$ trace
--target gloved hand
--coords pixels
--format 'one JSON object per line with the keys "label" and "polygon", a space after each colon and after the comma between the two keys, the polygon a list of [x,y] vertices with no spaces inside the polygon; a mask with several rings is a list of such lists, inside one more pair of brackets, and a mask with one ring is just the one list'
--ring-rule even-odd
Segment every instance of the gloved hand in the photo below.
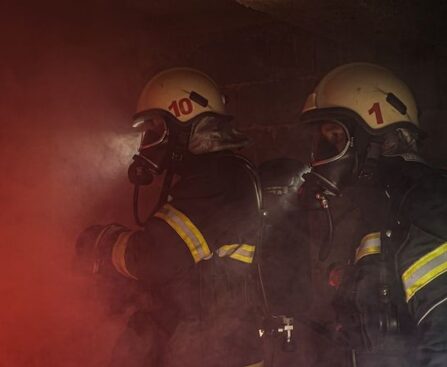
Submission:
{"label": "gloved hand", "polygon": [[123,313],[129,305],[137,303],[141,293],[140,285],[134,280],[125,277],[115,270],[112,261],[112,249],[120,233],[129,231],[129,229],[119,224],[112,223],[107,225],[94,225],[87,228],[78,236],[75,247],[75,256],[74,265],[75,271],[80,274],[88,276],[91,281],[93,290],[96,295],[105,305],[108,310],[112,313]]}
{"label": "gloved hand", "polygon": [[76,255],[75,265],[77,270],[85,274],[92,274],[103,273],[111,270],[111,256],[112,248],[119,234],[128,230],[126,227],[119,224],[113,223],[106,225],[94,225],[87,228],[78,236],[75,247]]}

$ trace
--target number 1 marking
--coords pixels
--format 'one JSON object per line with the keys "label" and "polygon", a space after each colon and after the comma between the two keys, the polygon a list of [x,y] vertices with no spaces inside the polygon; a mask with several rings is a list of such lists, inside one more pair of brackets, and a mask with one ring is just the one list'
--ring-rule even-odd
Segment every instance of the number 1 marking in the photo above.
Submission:
{"label": "number 1 marking", "polygon": [[376,117],[377,124],[379,125],[384,123],[383,117],[381,111],[379,102],[377,102],[372,105],[372,106],[368,111],[370,115],[374,113]]}

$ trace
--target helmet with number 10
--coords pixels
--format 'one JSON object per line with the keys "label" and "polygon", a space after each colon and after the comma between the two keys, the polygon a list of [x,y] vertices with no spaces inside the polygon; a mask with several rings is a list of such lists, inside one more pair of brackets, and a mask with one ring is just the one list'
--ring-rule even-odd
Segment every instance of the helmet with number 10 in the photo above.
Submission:
{"label": "helmet with number 10", "polygon": [[225,112],[225,98],[220,92],[215,82],[205,74],[197,70],[184,67],[179,67],[163,71],[155,75],[146,85],[141,93],[133,120],[133,126],[142,133],[139,155],[149,166],[154,173],[159,174],[167,167],[167,160],[174,155],[178,161],[187,156],[191,156],[243,147],[249,142],[248,138],[233,128],[229,121],[233,119]]}
{"label": "helmet with number 10", "polygon": [[313,143],[311,161],[315,174],[337,193],[340,185],[348,176],[360,176],[367,171],[365,163],[375,161],[383,154],[402,155],[402,150],[409,150],[419,132],[418,113],[415,100],[409,88],[389,70],[377,65],[366,63],[353,63],[337,67],[324,76],[306,100],[300,120],[313,129]]}
{"label": "helmet with number 10", "polygon": [[154,76],[146,85],[141,93],[137,107],[137,112],[134,119],[134,123],[140,122],[142,117],[148,112],[162,111],[171,114],[177,121],[186,125],[195,117],[203,113],[214,113],[220,115],[225,115],[224,99],[217,86],[214,81],[205,74],[199,71],[188,68],[173,68],[161,72]]}

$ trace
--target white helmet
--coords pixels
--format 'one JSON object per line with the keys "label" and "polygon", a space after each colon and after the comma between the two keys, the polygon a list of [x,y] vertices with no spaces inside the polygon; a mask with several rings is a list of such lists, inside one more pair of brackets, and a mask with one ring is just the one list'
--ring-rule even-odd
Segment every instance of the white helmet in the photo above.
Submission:
{"label": "white helmet", "polygon": [[217,86],[214,81],[205,74],[199,71],[190,68],[182,67],[177,67],[163,71],[155,75],[146,85],[141,93],[137,106],[137,110],[133,120],[134,126],[144,121],[147,113],[163,111],[172,115],[178,122],[187,124],[193,118],[203,113],[213,113],[221,115],[225,115],[224,97],[219,91]]}
{"label": "white helmet", "polygon": [[326,119],[330,115],[348,115],[356,119],[371,134],[380,134],[390,126],[394,128],[404,125],[419,128],[418,113],[415,100],[409,88],[389,70],[377,65],[366,63],[352,63],[337,67],[327,74],[319,83],[313,92],[308,97],[303,109],[301,119],[305,122],[317,121],[323,114]]}
{"label": "white helmet", "polygon": [[153,77],[144,88],[138,102],[137,112],[134,116],[133,125],[143,131],[142,140],[140,151],[159,145],[167,141],[169,135],[177,135],[175,146],[184,145],[180,150],[187,151],[193,154],[200,154],[243,147],[248,144],[249,140],[246,136],[235,130],[229,121],[233,118],[226,113],[224,104],[225,98],[219,91],[215,82],[204,73],[190,68],[180,67],[163,71]]}
{"label": "white helmet", "polygon": [[[417,160],[415,141],[420,132],[416,102],[408,87],[390,71],[380,66],[367,63],[353,63],[336,67],[324,77],[307,99],[300,120],[305,123],[309,124],[314,134],[311,161],[313,175],[318,176],[318,180],[332,192],[338,192],[351,176],[370,180],[374,177],[379,156],[400,156],[406,160]],[[416,131],[415,136],[404,133],[411,130]]]}
{"label": "white helmet", "polygon": [[[129,175],[132,182],[150,182],[150,174],[143,175],[148,169],[151,173],[160,174],[168,166],[170,160],[183,161],[184,156],[197,155],[243,147],[249,143],[249,138],[234,129],[230,123],[232,117],[226,114],[223,97],[214,81],[202,72],[187,67],[179,67],[163,71],[155,75],[146,85],[141,93],[133,120],[133,126],[142,132],[139,153],[134,159],[136,163],[132,163]],[[145,172],[141,167],[146,168]]]}

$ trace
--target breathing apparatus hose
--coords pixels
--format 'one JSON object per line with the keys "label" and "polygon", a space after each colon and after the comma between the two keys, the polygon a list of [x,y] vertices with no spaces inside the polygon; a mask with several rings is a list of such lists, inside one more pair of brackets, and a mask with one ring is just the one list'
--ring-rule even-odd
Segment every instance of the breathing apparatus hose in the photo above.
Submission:
{"label": "breathing apparatus hose", "polygon": [[328,226],[327,233],[323,242],[320,247],[319,254],[319,261],[325,261],[328,257],[332,249],[333,243],[334,228],[333,223],[333,219],[328,200],[323,194],[317,192],[316,198],[319,202],[326,215]]}
{"label": "breathing apparatus hose", "polygon": [[263,311],[264,315],[270,315],[270,309],[267,295],[263,280],[262,267],[260,259],[261,259],[264,231],[264,225],[265,217],[267,214],[263,207],[262,189],[259,176],[252,164],[247,158],[237,154],[231,154],[230,158],[236,158],[239,163],[243,166],[249,177],[254,189],[257,207],[260,219],[260,229],[258,233],[254,264],[256,264],[256,271],[263,303]]}

